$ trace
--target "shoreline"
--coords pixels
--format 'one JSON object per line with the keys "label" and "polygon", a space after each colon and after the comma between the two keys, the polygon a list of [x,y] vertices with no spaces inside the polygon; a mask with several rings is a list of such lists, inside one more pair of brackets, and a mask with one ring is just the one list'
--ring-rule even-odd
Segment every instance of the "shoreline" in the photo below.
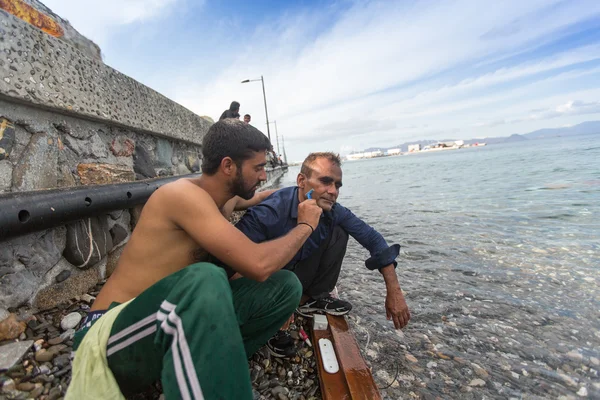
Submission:
{"label": "shoreline", "polygon": [[[98,284],[88,293],[60,305],[50,310],[32,314],[28,307],[20,307],[15,313],[27,321],[24,331],[18,339],[1,341],[0,346],[12,343],[21,343],[29,347],[22,351],[23,357],[12,368],[0,373],[0,398],[23,400],[31,398],[46,400],[58,400],[65,396],[71,377],[71,366],[72,338],[75,332],[74,328],[64,329],[67,319],[76,314],[75,320],[78,325],[105,282]],[[254,398],[258,400],[320,400],[319,379],[313,350],[301,341],[297,331],[299,324],[308,329],[308,321],[299,316],[289,329],[299,349],[295,358],[287,359],[272,357],[266,347],[262,347],[247,361],[252,383]],[[159,382],[144,392],[131,397],[136,400],[152,400],[163,399]]]}

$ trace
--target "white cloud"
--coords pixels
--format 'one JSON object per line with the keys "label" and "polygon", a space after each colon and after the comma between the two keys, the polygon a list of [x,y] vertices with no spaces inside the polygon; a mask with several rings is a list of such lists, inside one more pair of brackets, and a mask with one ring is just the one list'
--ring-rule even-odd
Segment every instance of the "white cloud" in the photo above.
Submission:
{"label": "white cloud", "polygon": [[[600,96],[600,43],[592,41],[571,46],[552,46],[540,52],[544,45],[552,45],[568,33],[576,33],[592,15],[600,14],[600,1],[565,2],[558,0],[542,0],[489,2],[456,0],[449,2],[414,1],[410,2],[373,1],[341,2],[316,10],[298,10],[262,20],[249,32],[238,31],[242,26],[234,16],[228,15],[214,21],[215,27],[210,38],[198,38],[198,48],[208,41],[220,44],[218,48],[182,54],[179,70],[154,71],[155,76],[133,77],[147,83],[197,113],[217,118],[233,99],[242,103],[241,112],[252,114],[253,125],[266,132],[261,82],[241,84],[240,80],[264,76],[270,119],[276,120],[280,135],[285,135],[289,158],[302,159],[307,152],[326,148],[343,150],[397,144],[409,139],[458,137],[510,134],[512,129],[541,128],[544,120],[557,119],[556,124],[575,121],[561,121],[560,117],[581,118],[595,110],[573,102],[573,111],[557,111],[555,106],[576,99],[586,104]],[[65,11],[54,10],[70,19],[76,28],[94,39],[116,27],[161,17],[182,0],[129,1],[130,8],[123,12],[122,3],[112,0],[106,2],[49,0],[47,5],[64,4]],[[169,40],[186,41],[189,37],[174,37]],[[237,38],[233,43],[227,33]]]}
{"label": "white cloud", "polygon": [[[572,48],[529,61],[523,56],[518,64],[506,62],[495,68],[480,66],[489,60],[498,60],[534,49],[559,37],[562,30],[600,11],[600,3],[549,2],[544,0],[493,3],[466,1],[446,3],[416,2],[411,3],[357,2],[326,30],[315,34],[312,13],[286,18],[285,22],[260,26],[246,43],[252,43],[252,51],[244,52],[218,76],[198,82],[186,74],[170,94],[197,113],[218,116],[234,98],[242,103],[242,112],[250,112],[257,127],[265,131],[260,83],[240,85],[239,80],[264,75],[270,116],[278,121],[279,130],[299,153],[328,147],[353,146],[372,137],[372,144],[427,132],[421,128],[405,129],[398,127],[428,123],[432,125],[428,132],[468,131],[473,125],[499,127],[517,116],[509,115],[495,117],[497,110],[490,109],[486,119],[494,123],[482,123],[480,115],[471,115],[470,121],[453,117],[451,113],[462,116],[468,111],[484,112],[483,107],[514,100],[519,86],[526,86],[532,81],[548,79],[600,59],[600,46],[595,44]],[[535,103],[531,92],[523,94],[530,99],[529,110]],[[517,84],[517,89],[502,87]],[[550,85],[542,85],[546,91]]]}
{"label": "white cloud", "polygon": [[146,21],[163,15],[173,8],[177,0],[57,0],[43,0],[43,3],[64,19],[68,20],[74,28],[85,36],[99,44],[102,49],[114,29],[120,26]]}
{"label": "white cloud", "polygon": [[534,120],[555,118],[567,115],[579,115],[596,114],[600,113],[600,101],[585,102],[580,100],[573,100],[563,104],[559,105],[552,109],[549,109],[541,112],[537,112],[531,115],[530,119]]}

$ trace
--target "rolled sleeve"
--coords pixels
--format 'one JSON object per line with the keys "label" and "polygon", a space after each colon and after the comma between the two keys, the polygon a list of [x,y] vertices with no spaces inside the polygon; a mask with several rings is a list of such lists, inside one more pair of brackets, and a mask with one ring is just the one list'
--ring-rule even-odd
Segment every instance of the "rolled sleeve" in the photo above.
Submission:
{"label": "rolled sleeve", "polygon": [[400,249],[400,245],[396,244],[389,246],[381,234],[372,227],[357,217],[349,210],[341,206],[335,210],[338,217],[336,222],[350,235],[355,238],[358,242],[370,252],[371,257],[365,261],[366,267],[370,270],[380,269],[388,265],[393,264],[395,268],[398,264],[395,260],[399,254]]}
{"label": "rolled sleeve", "polygon": [[388,265],[393,264],[395,269],[397,267],[397,263],[395,260],[399,254],[400,248],[400,244],[394,244],[379,252],[369,258],[365,262],[366,267],[370,270],[380,269]]}

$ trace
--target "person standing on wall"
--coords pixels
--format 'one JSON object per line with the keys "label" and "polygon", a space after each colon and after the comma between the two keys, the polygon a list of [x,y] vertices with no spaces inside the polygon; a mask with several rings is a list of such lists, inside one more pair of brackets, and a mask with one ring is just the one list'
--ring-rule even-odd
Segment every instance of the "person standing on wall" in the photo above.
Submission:
{"label": "person standing on wall", "polygon": [[228,118],[232,118],[239,119],[240,116],[239,111],[240,107],[240,103],[236,101],[233,101],[230,105],[229,109],[224,111],[221,115],[219,119],[220,120],[222,120]]}

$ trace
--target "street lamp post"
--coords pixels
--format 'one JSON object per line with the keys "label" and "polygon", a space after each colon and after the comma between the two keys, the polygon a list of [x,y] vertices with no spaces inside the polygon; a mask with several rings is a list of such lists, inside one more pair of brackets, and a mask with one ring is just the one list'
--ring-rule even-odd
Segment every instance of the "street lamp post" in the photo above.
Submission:
{"label": "street lamp post", "polygon": [[276,135],[277,152],[278,154],[282,154],[280,152],[278,136],[278,132],[277,127],[276,120],[275,120],[270,123],[273,123],[275,125]]}
{"label": "street lamp post", "polygon": [[262,83],[263,94],[265,110],[266,118],[267,129],[269,141],[271,140],[268,116],[267,105],[265,89],[263,76],[261,75],[260,79],[251,79],[253,80],[247,79],[242,81],[241,83],[245,83],[257,81],[261,81]]}

